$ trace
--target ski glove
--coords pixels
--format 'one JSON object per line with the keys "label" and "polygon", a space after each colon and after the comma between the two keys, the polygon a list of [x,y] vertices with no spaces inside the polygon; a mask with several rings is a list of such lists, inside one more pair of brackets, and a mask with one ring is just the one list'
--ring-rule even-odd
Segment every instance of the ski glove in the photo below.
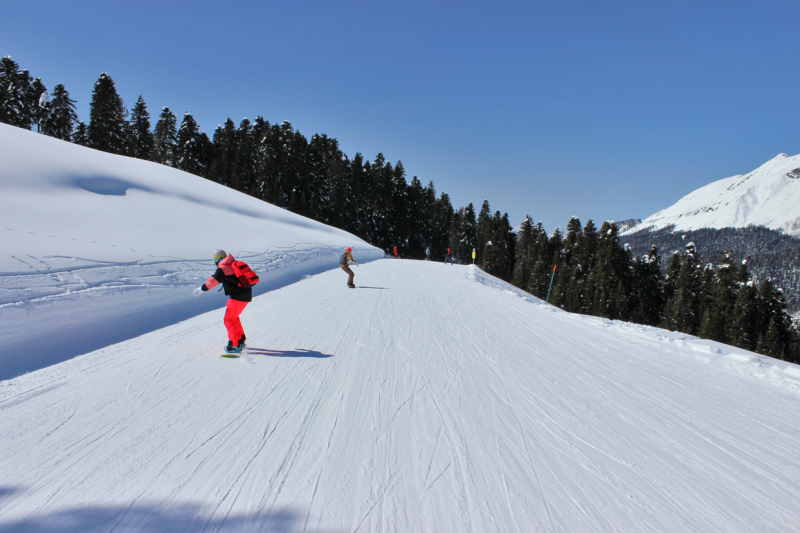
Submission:
{"label": "ski glove", "polygon": [[194,296],[199,296],[202,292],[202,288],[195,288],[193,292]]}

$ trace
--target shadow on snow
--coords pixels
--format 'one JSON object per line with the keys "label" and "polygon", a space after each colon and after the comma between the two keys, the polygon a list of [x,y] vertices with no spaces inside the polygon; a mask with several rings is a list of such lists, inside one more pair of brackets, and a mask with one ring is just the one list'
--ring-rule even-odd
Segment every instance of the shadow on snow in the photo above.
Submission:
{"label": "shadow on snow", "polygon": [[246,347],[247,353],[255,355],[261,355],[273,357],[284,357],[295,358],[299,357],[318,358],[327,358],[332,357],[332,354],[326,354],[316,351],[302,349],[290,350],[275,350],[259,348],[254,348]]}
{"label": "shadow on snow", "polygon": [[220,533],[250,531],[284,533],[301,530],[307,530],[300,513],[284,510],[274,512],[238,513],[223,513],[219,516],[208,516],[210,508],[196,504],[184,503],[175,505],[147,504],[97,506],[93,505],[39,514],[11,522],[0,522],[0,528],[3,532],[48,533],[80,533],[114,531],[125,532],[132,531],[144,533],[171,533],[200,531]]}

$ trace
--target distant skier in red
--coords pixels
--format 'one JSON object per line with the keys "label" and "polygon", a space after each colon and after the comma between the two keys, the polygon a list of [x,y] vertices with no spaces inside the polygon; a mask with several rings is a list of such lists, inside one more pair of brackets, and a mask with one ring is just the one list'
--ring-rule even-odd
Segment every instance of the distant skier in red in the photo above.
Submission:
{"label": "distant skier in red", "polygon": [[225,351],[229,353],[240,353],[245,343],[246,337],[239,316],[247,305],[252,299],[252,286],[242,287],[234,269],[235,258],[222,250],[216,250],[212,257],[218,268],[212,276],[200,287],[192,291],[196,297],[203,292],[212,289],[221,283],[224,289],[225,294],[229,296],[224,321],[229,341]]}
{"label": "distant skier in red", "polygon": [[396,259],[397,255],[397,248],[395,245],[393,248],[393,259]]}

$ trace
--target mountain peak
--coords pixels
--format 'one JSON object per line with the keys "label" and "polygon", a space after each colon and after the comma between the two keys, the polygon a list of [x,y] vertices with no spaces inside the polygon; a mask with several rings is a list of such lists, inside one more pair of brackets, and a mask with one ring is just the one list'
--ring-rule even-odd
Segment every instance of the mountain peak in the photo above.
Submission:
{"label": "mountain peak", "polygon": [[746,227],[752,225],[759,225],[800,237],[800,166],[800,155],[790,156],[782,153],[747,174],[728,177],[708,184],[686,195],[673,205],[654,214],[623,232],[627,234],[645,230],[658,230],[673,225],[675,230],[685,231],[703,228]]}

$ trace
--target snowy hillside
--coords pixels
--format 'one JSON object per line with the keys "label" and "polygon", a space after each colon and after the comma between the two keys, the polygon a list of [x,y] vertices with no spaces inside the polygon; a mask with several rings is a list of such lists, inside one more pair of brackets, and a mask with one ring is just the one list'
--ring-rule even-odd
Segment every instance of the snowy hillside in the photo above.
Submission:
{"label": "snowy hillside", "polygon": [[759,225],[800,237],[800,155],[790,156],[781,154],[746,175],[739,175],[715,181],[689,194],[670,207],[657,212],[623,233],[627,234],[644,230],[658,230],[673,224],[678,232],[706,228],[745,227],[749,225]]}
{"label": "snowy hillside", "polygon": [[336,268],[258,297],[242,316],[251,347],[239,361],[219,357],[224,336],[219,310],[2,383],[0,389],[2,497],[0,530],[8,532],[195,531],[609,532],[613,531],[789,533],[800,525],[800,367],[677,333],[561,312],[471,267],[382,259],[356,268],[357,290],[346,289]]}
{"label": "snowy hillside", "polygon": [[219,247],[248,262],[261,276],[260,292],[335,266],[344,246],[354,246],[355,256],[364,261],[383,256],[382,252],[352,235],[289,212],[204,179],[162,165],[96,151],[0,123],[0,215],[3,244],[0,254],[0,318],[4,325],[0,334],[0,378],[41,366],[36,360],[49,354],[42,364],[80,353],[213,309],[220,301],[193,298],[190,291],[214,272],[211,253]]}

